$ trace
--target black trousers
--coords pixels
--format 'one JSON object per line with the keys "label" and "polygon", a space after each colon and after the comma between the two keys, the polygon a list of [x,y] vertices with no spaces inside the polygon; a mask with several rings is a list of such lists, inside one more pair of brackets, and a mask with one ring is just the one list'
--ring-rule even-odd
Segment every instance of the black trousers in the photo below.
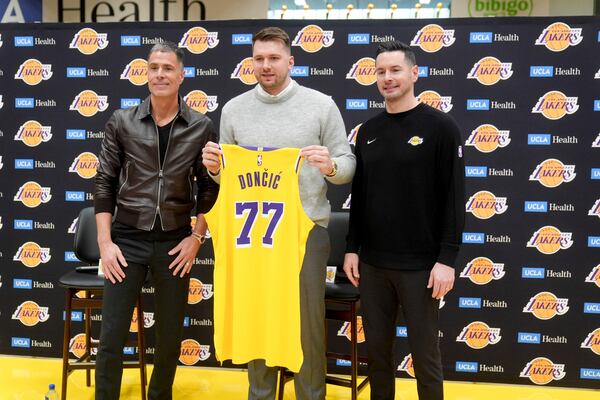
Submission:
{"label": "black trousers", "polygon": [[125,277],[123,282],[114,284],[107,280],[105,281],[100,340],[97,357],[96,374],[96,400],[119,400],[122,375],[123,348],[127,339],[133,311],[136,299],[145,281],[148,269],[150,270],[155,291],[155,344],[154,367],[148,390],[148,399],[153,400],[172,400],[172,388],[179,356],[183,330],[183,322],[189,287],[189,273],[183,278],[173,276],[168,266],[175,257],[168,255],[168,251],[175,247],[179,241],[154,241],[120,238],[116,238],[115,243],[119,246],[129,266],[124,269]]}
{"label": "black trousers", "polygon": [[396,317],[400,306],[407,326],[409,346],[411,351],[417,384],[419,400],[443,400],[443,376],[438,333],[439,301],[431,297],[432,289],[427,289],[430,270],[413,270],[401,271],[377,268],[360,262],[360,277],[361,311],[363,319],[368,357],[368,368],[371,390],[371,400],[393,400],[395,395],[395,373],[397,364],[394,360],[394,346],[396,330]]}

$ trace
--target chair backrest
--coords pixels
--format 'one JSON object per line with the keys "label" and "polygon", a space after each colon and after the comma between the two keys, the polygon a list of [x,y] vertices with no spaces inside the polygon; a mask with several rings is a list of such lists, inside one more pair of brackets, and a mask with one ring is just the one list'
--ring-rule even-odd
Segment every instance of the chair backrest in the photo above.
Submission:
{"label": "chair backrest", "polygon": [[94,207],[87,207],[80,211],[74,237],[74,253],[78,259],[85,263],[97,265],[100,255],[100,254],[97,242],[97,233]]}
{"label": "chair backrest", "polygon": [[346,236],[348,231],[349,219],[349,212],[332,212],[327,230],[329,233],[331,245],[331,250],[328,262],[328,265],[333,266],[337,266],[340,270],[343,265],[346,245]]}

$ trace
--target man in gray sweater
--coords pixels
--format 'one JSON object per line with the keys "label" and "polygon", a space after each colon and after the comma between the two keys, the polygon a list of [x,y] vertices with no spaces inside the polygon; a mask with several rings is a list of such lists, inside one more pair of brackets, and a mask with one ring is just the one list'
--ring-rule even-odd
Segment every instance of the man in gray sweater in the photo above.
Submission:
{"label": "man in gray sweater", "polygon": [[[229,101],[222,110],[220,129],[220,143],[236,144],[242,146],[279,148],[284,147],[300,148],[305,161],[299,175],[300,198],[305,212],[315,223],[306,243],[306,251],[300,276],[300,303],[301,341],[304,360],[301,368],[294,380],[297,399],[325,400],[325,379],[326,369],[324,319],[325,309],[324,302],[326,267],[330,249],[327,228],[330,211],[330,206],[326,196],[327,187],[326,180],[334,184],[343,184],[351,181],[355,168],[356,162],[348,144],[344,124],[338,108],[330,97],[314,90],[301,86],[290,78],[290,72],[294,64],[289,37],[281,28],[270,27],[260,30],[253,38],[253,61],[254,73],[259,85]],[[250,385],[248,398],[252,400],[276,398],[277,368],[266,366],[263,359],[249,362],[248,369]],[[216,143],[208,142],[203,151],[203,163],[215,180],[219,182],[221,151]]]}

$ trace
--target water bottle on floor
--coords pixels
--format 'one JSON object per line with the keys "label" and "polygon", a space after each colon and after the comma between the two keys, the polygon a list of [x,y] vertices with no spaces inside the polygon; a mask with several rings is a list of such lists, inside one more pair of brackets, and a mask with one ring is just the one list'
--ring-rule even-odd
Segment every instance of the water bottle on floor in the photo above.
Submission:
{"label": "water bottle on floor", "polygon": [[49,389],[46,393],[44,399],[45,400],[59,400],[59,396],[55,389],[55,385],[53,384],[49,384]]}

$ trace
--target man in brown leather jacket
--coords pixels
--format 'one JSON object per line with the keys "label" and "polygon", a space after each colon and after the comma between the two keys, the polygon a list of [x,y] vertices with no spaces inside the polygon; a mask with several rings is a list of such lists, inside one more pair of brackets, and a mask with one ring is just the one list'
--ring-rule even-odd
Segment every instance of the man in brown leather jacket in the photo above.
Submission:
{"label": "man in brown leather jacket", "polygon": [[[96,370],[96,399],[118,399],[121,385],[123,348],[127,337],[135,302],[150,269],[155,292],[156,348],[153,371],[148,390],[148,399],[171,399],[173,382],[180,350],[185,305],[187,301],[190,271],[196,255],[203,242],[207,226],[203,215],[216,201],[218,186],[208,176],[202,164],[202,149],[208,141],[218,141],[211,119],[190,109],[179,95],[179,88],[184,79],[183,64],[183,51],[173,43],[165,42],[151,48],[148,59],[148,84],[150,95],[141,105],[125,110],[116,110],[108,121],[99,159],[94,200],[98,233],[98,241],[105,281],[102,323]],[[197,222],[192,232],[190,225],[190,215],[196,203]],[[194,176],[198,188],[196,202],[193,191]]]}

